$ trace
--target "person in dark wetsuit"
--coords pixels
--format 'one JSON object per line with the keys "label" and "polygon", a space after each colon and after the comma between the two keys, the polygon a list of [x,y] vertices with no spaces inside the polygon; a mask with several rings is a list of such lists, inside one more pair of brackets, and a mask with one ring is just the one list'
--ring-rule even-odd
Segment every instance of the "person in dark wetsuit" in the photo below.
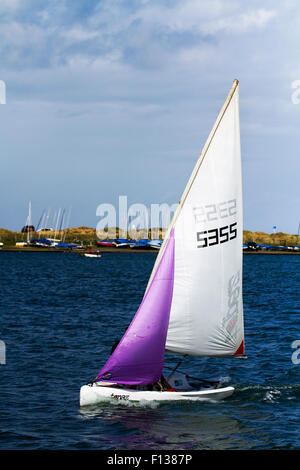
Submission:
{"label": "person in dark wetsuit", "polygon": [[152,385],[152,390],[165,391],[172,391],[176,390],[172,388],[163,375],[162,374],[160,380]]}
{"label": "person in dark wetsuit", "polygon": [[164,390],[168,390],[172,388],[163,375],[161,375],[161,377],[160,382]]}

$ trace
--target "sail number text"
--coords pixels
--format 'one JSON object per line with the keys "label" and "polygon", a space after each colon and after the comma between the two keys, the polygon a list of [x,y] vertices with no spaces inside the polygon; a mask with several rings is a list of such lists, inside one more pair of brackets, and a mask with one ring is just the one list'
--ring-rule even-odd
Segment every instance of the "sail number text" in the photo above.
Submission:
{"label": "sail number text", "polygon": [[237,203],[235,198],[231,200],[222,202],[193,207],[193,213],[196,224],[201,223],[205,223],[232,216],[237,213]]}
{"label": "sail number text", "polygon": [[224,243],[234,239],[237,237],[237,222],[233,223],[233,224],[213,229],[204,231],[197,232],[197,236],[198,248],[204,248],[206,247]]}

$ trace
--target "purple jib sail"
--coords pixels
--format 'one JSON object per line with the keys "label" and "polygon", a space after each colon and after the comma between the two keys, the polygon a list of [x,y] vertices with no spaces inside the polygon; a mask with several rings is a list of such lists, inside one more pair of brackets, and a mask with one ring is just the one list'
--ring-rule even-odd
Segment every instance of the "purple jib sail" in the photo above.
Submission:
{"label": "purple jib sail", "polygon": [[164,363],[164,355],[166,339],[169,321],[169,317],[172,300],[174,271],[174,228],[171,233],[159,265],[151,283],[138,310],[131,323],[119,344],[102,369],[97,376],[97,381],[107,380],[110,382],[132,385],[140,385],[153,383],[160,379]]}

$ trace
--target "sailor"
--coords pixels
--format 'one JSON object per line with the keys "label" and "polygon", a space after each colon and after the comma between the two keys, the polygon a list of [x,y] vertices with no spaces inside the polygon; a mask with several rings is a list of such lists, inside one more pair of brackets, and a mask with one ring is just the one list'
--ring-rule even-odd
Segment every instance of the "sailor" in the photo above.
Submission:
{"label": "sailor", "polygon": [[154,384],[153,385],[154,388],[158,388],[161,391],[172,391],[176,390],[172,388],[163,375],[161,375],[161,377],[159,381]]}

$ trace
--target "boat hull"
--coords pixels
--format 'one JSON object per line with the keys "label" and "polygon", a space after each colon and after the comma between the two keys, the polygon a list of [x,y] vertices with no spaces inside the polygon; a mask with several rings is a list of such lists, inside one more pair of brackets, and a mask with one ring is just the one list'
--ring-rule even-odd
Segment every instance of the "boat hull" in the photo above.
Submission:
{"label": "boat hull", "polygon": [[86,257],[93,258],[99,258],[102,256],[99,254],[94,254],[84,253],[85,258]]}
{"label": "boat hull", "polygon": [[142,391],[126,389],[123,389],[111,386],[100,386],[96,384],[82,386],[80,390],[80,406],[94,405],[95,404],[107,401],[111,402],[114,401],[121,403],[132,402],[165,402],[188,401],[218,401],[228,397],[233,394],[235,388],[230,386],[221,388],[213,389],[178,391]]}

